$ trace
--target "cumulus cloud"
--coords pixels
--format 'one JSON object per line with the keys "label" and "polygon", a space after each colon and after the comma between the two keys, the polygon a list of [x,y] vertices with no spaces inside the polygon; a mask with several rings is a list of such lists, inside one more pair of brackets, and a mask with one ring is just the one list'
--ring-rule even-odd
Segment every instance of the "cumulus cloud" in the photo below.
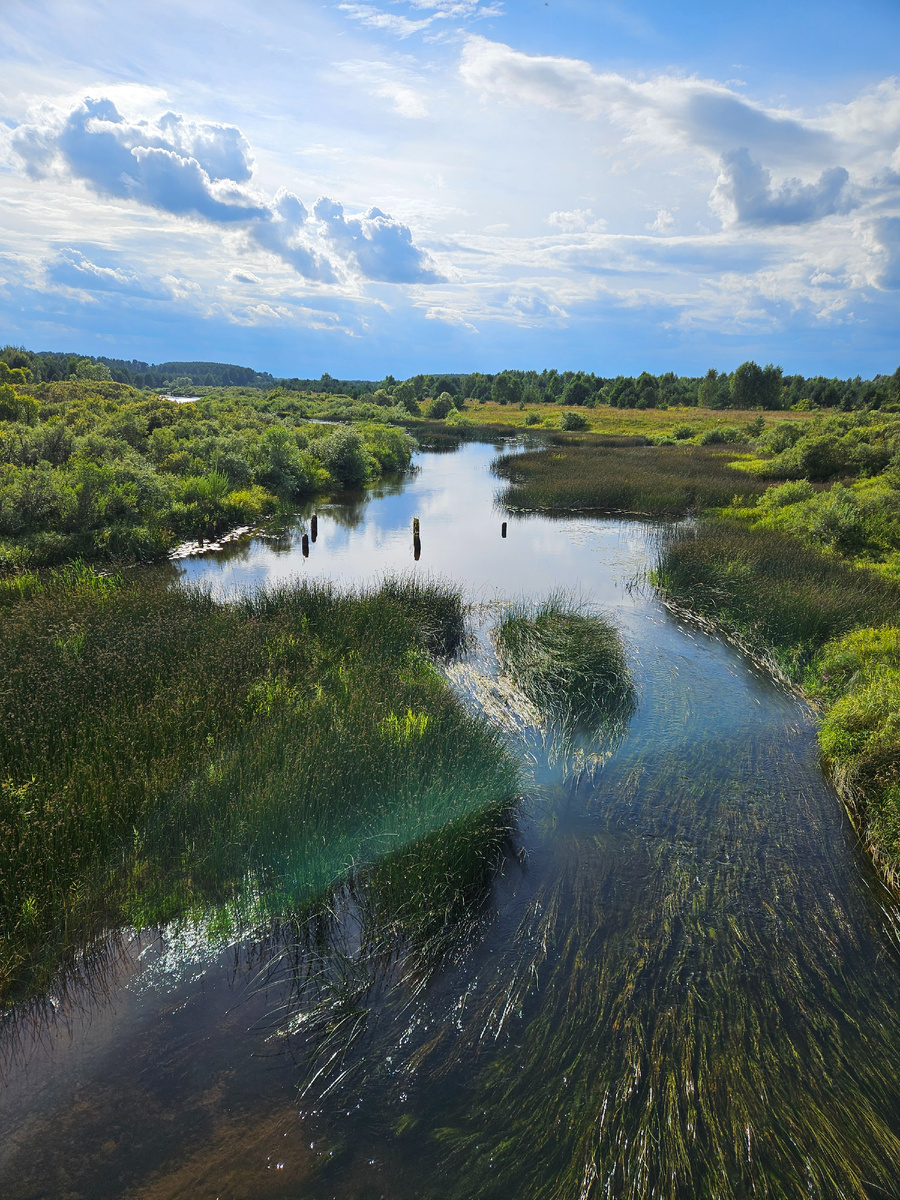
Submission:
{"label": "cumulus cloud", "polygon": [[887,290],[900,290],[900,216],[879,217],[871,222],[867,231],[869,241],[873,243],[879,255],[880,263],[875,282],[879,288]]}
{"label": "cumulus cloud", "polygon": [[674,217],[666,208],[660,208],[657,212],[655,219],[646,225],[647,229],[657,233],[666,234],[670,233],[674,228]]}
{"label": "cumulus cloud", "polygon": [[410,229],[373,206],[362,218],[346,218],[341,204],[323,196],[316,203],[313,210],[315,218],[322,223],[325,238],[345,256],[353,260],[363,275],[370,279],[388,282],[435,282],[441,277],[429,264],[423,252],[413,244]]}
{"label": "cumulus cloud", "polygon": [[[298,196],[283,189],[269,200],[247,187],[254,169],[250,147],[240,130],[230,125],[191,122],[169,111],[155,120],[127,121],[109,98],[87,99],[65,114],[44,106],[31,122],[16,127],[9,142],[27,174],[36,180],[51,175],[79,179],[99,195],[139,204],[180,217],[191,217],[244,230],[251,244],[277,257],[306,279],[331,283],[347,274],[387,282],[431,282],[439,278],[426,254],[413,243],[411,229],[374,207],[361,218],[344,218],[342,206],[326,199],[316,203],[317,225]],[[82,270],[71,262],[60,271]]]}
{"label": "cumulus cloud", "polygon": [[725,225],[743,224],[760,226],[805,224],[836,214],[845,214],[858,204],[849,189],[849,173],[842,167],[829,168],[822,172],[817,182],[804,184],[797,178],[788,179],[779,187],[773,187],[770,172],[752,158],[745,147],[722,156],[720,174],[713,190],[710,203]]}
{"label": "cumulus cloud", "polygon": [[568,317],[568,313],[561,307],[551,303],[541,296],[533,293],[510,295],[507,304],[507,308],[518,316],[545,319],[551,318],[560,319]]}
{"label": "cumulus cloud", "polygon": [[573,210],[551,212],[546,219],[548,224],[557,228],[566,233],[582,231],[591,228],[602,230],[607,225],[603,219],[596,219],[591,209],[575,209]]}

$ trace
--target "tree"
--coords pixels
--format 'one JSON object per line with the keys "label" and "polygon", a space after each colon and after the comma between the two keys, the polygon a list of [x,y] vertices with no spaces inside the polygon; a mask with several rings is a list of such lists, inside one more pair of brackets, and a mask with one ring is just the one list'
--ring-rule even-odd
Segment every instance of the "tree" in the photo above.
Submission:
{"label": "tree", "polygon": [[648,372],[642,372],[635,382],[635,390],[637,394],[636,407],[643,409],[656,407],[659,395],[659,387],[657,379]]}
{"label": "tree", "polygon": [[731,399],[733,407],[743,409],[761,408],[766,409],[781,408],[782,369],[769,363],[764,369],[752,360],[742,364],[735,370],[731,380]]}
{"label": "tree", "polygon": [[580,406],[585,404],[591,394],[590,386],[587,381],[582,375],[578,375],[569,381],[564,390],[562,400],[563,404]]}
{"label": "tree", "polygon": [[518,404],[522,398],[523,388],[522,381],[515,375],[507,371],[495,376],[491,391],[492,399],[498,404]]}
{"label": "tree", "polygon": [[431,401],[427,409],[427,416],[433,419],[444,419],[456,408],[452,397],[449,392],[444,391]]}
{"label": "tree", "polygon": [[104,363],[99,362],[95,363],[89,359],[85,358],[77,361],[74,368],[74,377],[79,380],[104,381],[110,381],[112,377],[109,367]]}
{"label": "tree", "polygon": [[417,399],[414,385],[410,380],[397,385],[394,389],[393,399],[395,404],[404,407],[411,415],[421,415],[421,409]]}

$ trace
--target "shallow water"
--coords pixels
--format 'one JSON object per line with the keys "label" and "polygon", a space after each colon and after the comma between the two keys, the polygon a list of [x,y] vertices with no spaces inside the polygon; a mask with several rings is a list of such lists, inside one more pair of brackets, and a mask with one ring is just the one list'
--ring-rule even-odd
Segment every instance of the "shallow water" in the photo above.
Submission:
{"label": "shallow water", "polygon": [[[532,777],[512,848],[490,892],[474,905],[440,971],[415,944],[367,950],[355,897],[337,898],[333,919],[302,947],[289,940],[223,945],[204,927],[126,933],[61,993],[8,1022],[0,1041],[0,1196],[33,1197],[460,1197],[875,1197],[900,1195],[900,975],[896,907],[869,870],[833,791],[819,770],[813,720],[806,707],[723,643],[674,619],[634,578],[652,562],[654,527],[622,520],[506,518],[493,508],[492,447],[471,444],[452,454],[422,454],[417,475],[318,511],[318,538],[302,556],[306,513],[284,537],[252,540],[165,569],[221,593],[304,574],[360,583],[399,568],[450,576],[481,604],[482,632],[492,623],[492,602],[567,588],[609,613],[623,631],[641,705],[622,736],[572,752],[506,706],[495,682],[488,642],[450,672],[455,685],[500,722]],[[411,525],[421,522],[421,558],[414,562]]]}

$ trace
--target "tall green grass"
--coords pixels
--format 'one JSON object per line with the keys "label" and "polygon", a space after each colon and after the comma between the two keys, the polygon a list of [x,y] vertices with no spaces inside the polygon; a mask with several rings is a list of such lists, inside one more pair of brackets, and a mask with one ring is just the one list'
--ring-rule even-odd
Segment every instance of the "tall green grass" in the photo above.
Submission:
{"label": "tall green grass", "polygon": [[502,673],[508,676],[550,724],[558,725],[564,733],[596,735],[613,724],[629,719],[637,701],[619,632],[609,621],[597,614],[582,610],[564,595],[554,595],[542,603],[512,605],[491,633]]}
{"label": "tall green grass", "polygon": [[4,683],[0,700],[0,872],[0,997],[8,999],[44,984],[57,968],[122,924],[141,926],[217,905],[239,922],[286,919],[315,906],[335,886],[450,826],[480,821],[479,863],[491,860],[507,831],[518,774],[493,731],[466,712],[428,656],[453,652],[465,634],[461,596],[445,585],[395,579],[370,592],[340,592],[327,585],[298,583],[219,605],[203,592],[168,588],[153,579],[106,578],[78,565],[48,575],[4,581],[0,595],[0,654]]}
{"label": "tall green grass", "polygon": [[700,446],[653,447],[571,443],[556,448],[500,457],[493,466],[496,473],[508,482],[498,499],[506,509],[549,512],[588,511],[673,516],[731,503],[736,496],[756,495],[764,490],[764,482],[728,466],[732,455]]}
{"label": "tall green grass", "polygon": [[768,656],[793,682],[802,682],[804,671],[825,643],[860,626],[894,622],[900,603],[900,587],[868,570],[856,568],[777,531],[750,527],[738,521],[709,519],[675,528],[661,539],[655,578],[666,598],[720,624],[757,656]]}

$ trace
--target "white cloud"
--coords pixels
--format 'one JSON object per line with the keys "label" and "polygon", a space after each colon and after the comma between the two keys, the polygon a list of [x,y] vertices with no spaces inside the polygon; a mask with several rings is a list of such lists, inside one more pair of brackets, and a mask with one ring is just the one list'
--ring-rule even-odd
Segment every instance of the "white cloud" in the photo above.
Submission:
{"label": "white cloud", "polygon": [[438,23],[452,20],[465,21],[501,15],[503,11],[502,3],[482,3],[478,0],[407,0],[407,7],[415,11],[428,11],[430,16],[416,18],[385,10],[372,4],[360,4],[342,3],[337,6],[345,15],[368,28],[392,34],[404,40],[414,34],[435,29]]}
{"label": "white cloud", "polygon": [[890,290],[900,289],[900,216],[878,217],[871,221],[865,233],[866,239],[877,253],[877,264],[874,282],[879,289]]}
{"label": "white cloud", "polygon": [[840,166],[824,170],[816,183],[802,183],[799,179],[790,178],[776,188],[772,186],[770,172],[753,160],[745,147],[722,156],[721,171],[711,197],[711,206],[725,224],[774,225],[806,224],[837,214],[846,214],[858,204],[849,187],[849,172]]}
{"label": "white cloud", "polygon": [[318,226],[310,222],[306,207],[294,193],[281,188],[270,201],[247,186],[254,168],[249,143],[235,126],[190,122],[170,111],[153,120],[127,121],[108,98],[86,99],[66,113],[43,105],[30,121],[15,128],[10,147],[30,178],[77,179],[102,196],[155,209],[179,217],[198,218],[213,225],[239,227],[256,246],[272,254],[308,280],[331,282],[349,274],[381,282],[430,282],[438,277],[426,254],[413,243],[410,227],[373,208],[361,218],[344,219],[342,206],[325,199],[316,203]]}
{"label": "white cloud", "polygon": [[473,34],[466,39],[459,66],[463,80],[483,97],[507,103],[534,105],[594,120],[602,118],[625,127],[627,135],[671,151],[678,147],[696,146],[716,156],[739,145],[766,152],[771,157],[796,157],[829,158],[837,152],[837,141],[830,132],[787,112],[763,108],[723,85],[693,77],[661,75],[647,81],[633,81],[618,73],[597,73],[586,61],[558,56],[529,55]]}
{"label": "white cloud", "polygon": [[436,320],[464,328],[474,333],[478,333],[478,329],[466,319],[465,315],[454,309],[443,306],[432,306],[427,308],[425,314],[426,320]]}
{"label": "white cloud", "polygon": [[567,211],[552,211],[546,219],[549,225],[559,228],[562,232],[567,233],[584,230],[588,228],[605,229],[607,222],[602,219],[596,219],[591,209],[576,209]]}
{"label": "white cloud", "polygon": [[660,234],[669,234],[674,228],[675,221],[673,216],[666,208],[660,208],[657,212],[655,219],[645,226],[647,229]]}

